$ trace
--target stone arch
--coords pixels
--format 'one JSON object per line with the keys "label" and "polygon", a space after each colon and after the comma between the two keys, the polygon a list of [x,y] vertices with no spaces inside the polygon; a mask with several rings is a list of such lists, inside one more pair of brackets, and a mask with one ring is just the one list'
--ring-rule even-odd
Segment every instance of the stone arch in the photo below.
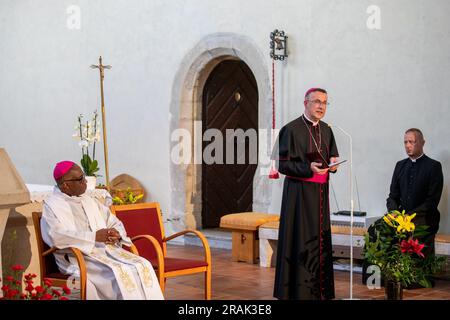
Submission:
{"label": "stone arch", "polygon": [[[256,45],[247,37],[232,33],[216,33],[204,37],[186,56],[182,62],[175,78],[172,89],[172,98],[170,108],[170,134],[176,129],[182,128],[188,131],[192,138],[191,149],[192,157],[194,153],[194,141],[201,141],[201,132],[195,133],[194,121],[202,121],[202,94],[204,85],[211,71],[222,61],[228,59],[238,59],[244,61],[251,69],[256,79],[258,87],[259,105],[258,125],[260,129],[271,129],[271,105],[272,101],[269,71],[267,67],[267,61]],[[166,218],[170,220],[166,226],[174,231],[186,228],[201,229],[201,164],[194,164],[192,160],[190,164],[178,165],[171,162],[170,167],[171,194],[170,199],[170,211]],[[270,184],[266,175],[262,175],[262,166],[258,163],[253,186],[254,190],[253,211],[268,211],[271,199]],[[171,148],[176,144],[170,140]],[[271,147],[267,145],[267,151]],[[266,144],[270,144],[269,139]]]}

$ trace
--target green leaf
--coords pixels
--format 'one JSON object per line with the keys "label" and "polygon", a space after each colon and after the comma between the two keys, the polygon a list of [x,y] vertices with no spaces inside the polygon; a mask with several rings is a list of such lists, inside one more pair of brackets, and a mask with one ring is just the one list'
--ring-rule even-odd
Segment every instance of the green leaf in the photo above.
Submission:
{"label": "green leaf", "polygon": [[95,173],[99,171],[98,162],[97,160],[92,160],[89,155],[85,154],[82,158],[80,162],[84,172],[86,176],[96,176],[96,174]]}
{"label": "green leaf", "polygon": [[428,235],[429,233],[430,232],[424,230],[422,231],[414,232],[414,236],[417,237],[422,237]]}
{"label": "green leaf", "polygon": [[420,279],[419,282],[420,285],[426,288],[431,288],[432,286],[431,282],[426,278],[422,278],[424,279]]}

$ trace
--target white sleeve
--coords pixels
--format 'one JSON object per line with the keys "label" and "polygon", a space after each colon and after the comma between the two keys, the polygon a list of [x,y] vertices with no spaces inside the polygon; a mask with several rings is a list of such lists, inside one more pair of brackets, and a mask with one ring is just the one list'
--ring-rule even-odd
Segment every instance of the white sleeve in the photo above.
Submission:
{"label": "white sleeve", "polygon": [[42,237],[45,243],[52,247],[54,246],[60,249],[63,249],[71,247],[77,248],[86,254],[90,253],[95,246],[96,233],[91,231],[71,230],[67,229],[57,218],[49,206],[44,203],[43,214],[41,220],[41,227]]}

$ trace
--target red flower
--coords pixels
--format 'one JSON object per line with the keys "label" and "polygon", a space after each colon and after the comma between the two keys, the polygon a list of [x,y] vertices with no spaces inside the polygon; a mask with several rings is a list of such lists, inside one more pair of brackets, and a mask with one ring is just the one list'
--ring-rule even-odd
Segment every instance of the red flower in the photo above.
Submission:
{"label": "red flower", "polygon": [[44,279],[44,284],[49,287],[53,286],[52,285],[52,281],[49,279]]}
{"label": "red flower", "polygon": [[46,294],[42,295],[43,296],[38,299],[40,300],[52,300],[52,298],[53,298],[51,294],[45,293]]}
{"label": "red flower", "polygon": [[35,287],[36,293],[40,293],[44,292],[44,290],[42,286],[37,286]]}
{"label": "red flower", "polygon": [[410,239],[407,241],[403,240],[400,245],[400,246],[402,253],[406,253],[404,252],[411,253],[415,253],[421,257],[424,258],[424,256],[422,252],[421,252],[425,245],[424,244],[420,244],[416,238],[416,240]]}
{"label": "red flower", "polygon": [[6,295],[6,298],[12,298],[19,294],[19,291],[15,289],[11,290],[9,290]]}
{"label": "red flower", "polygon": [[57,290],[53,289],[52,292],[54,295],[59,297],[60,295],[61,297],[61,293]]}
{"label": "red flower", "polygon": [[35,274],[28,274],[23,277],[27,280],[32,280],[32,279],[37,277],[37,275]]}
{"label": "red flower", "polygon": [[34,286],[33,288],[32,284],[29,283],[26,287],[25,290],[29,292],[33,291],[34,290]]}
{"label": "red flower", "polygon": [[[54,299],[65,300],[69,300],[63,294],[71,294],[71,290],[65,285],[63,288],[64,293],[60,293],[62,292],[51,288],[53,282],[49,279],[43,279],[43,285],[34,287],[32,279],[38,276],[35,274],[28,274],[23,276],[23,281],[26,285],[24,290],[22,293],[21,282],[22,281],[17,279],[20,277],[8,276],[4,278],[11,283],[8,285],[4,284],[0,288],[0,292],[3,291],[3,296],[0,300],[6,299],[9,300],[50,300]],[[11,269],[17,272],[24,269],[21,265],[14,265]],[[0,277],[0,282],[2,280]]]}
{"label": "red flower", "polygon": [[71,293],[70,287],[69,289],[66,284],[65,286],[64,284],[64,287],[62,288],[64,292],[66,295],[70,295]]}
{"label": "red flower", "polygon": [[407,253],[411,252],[411,246],[410,241],[411,239],[407,241],[406,240],[402,240],[402,243],[401,241],[400,246],[402,253]]}
{"label": "red flower", "polygon": [[24,267],[22,265],[18,264],[16,265],[14,265],[10,268],[14,271],[20,271],[24,270]]}

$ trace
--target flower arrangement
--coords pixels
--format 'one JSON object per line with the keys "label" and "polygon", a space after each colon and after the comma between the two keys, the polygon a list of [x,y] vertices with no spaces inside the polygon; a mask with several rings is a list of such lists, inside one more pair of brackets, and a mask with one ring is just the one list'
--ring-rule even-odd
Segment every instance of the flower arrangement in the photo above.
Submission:
{"label": "flower arrangement", "polygon": [[426,245],[419,242],[420,238],[427,235],[428,226],[417,226],[412,222],[417,214],[405,214],[405,212],[393,211],[384,216],[376,227],[376,238],[371,240],[368,234],[365,235],[365,240],[364,255],[369,263],[376,265],[380,268],[382,276],[388,281],[399,283],[404,287],[414,284],[419,284],[424,287],[432,287],[430,277],[440,271],[445,262],[445,257],[438,257],[433,254],[425,257],[422,251]]}
{"label": "flower arrangement", "polygon": [[12,275],[6,276],[3,282],[4,282],[1,288],[3,296],[0,300],[69,300],[65,295],[70,295],[71,291],[67,286],[62,287],[63,292],[52,288],[52,282],[48,279],[44,279],[44,286],[33,286],[33,279],[38,276],[35,274],[28,274],[24,276],[25,292],[22,292],[22,281],[20,280],[24,269],[22,265],[15,265],[11,267]]}
{"label": "flower arrangement", "polygon": [[[91,121],[86,121],[86,123],[83,123],[83,116],[81,113],[78,117],[78,122],[75,128],[75,132],[72,136],[79,141],[78,145],[82,148],[82,157],[80,163],[86,176],[98,176],[96,173],[99,171],[98,162],[95,158],[96,142],[100,141],[100,123],[98,119],[97,111],[94,111],[93,117]],[[92,144],[92,152],[90,156],[89,149]]]}
{"label": "flower arrangement", "polygon": [[135,194],[135,193],[129,186],[125,192],[122,192],[124,191],[119,189],[115,191],[115,195],[112,200],[114,205],[117,205],[132,204],[136,203],[143,198],[144,194],[143,193],[139,193]]}

